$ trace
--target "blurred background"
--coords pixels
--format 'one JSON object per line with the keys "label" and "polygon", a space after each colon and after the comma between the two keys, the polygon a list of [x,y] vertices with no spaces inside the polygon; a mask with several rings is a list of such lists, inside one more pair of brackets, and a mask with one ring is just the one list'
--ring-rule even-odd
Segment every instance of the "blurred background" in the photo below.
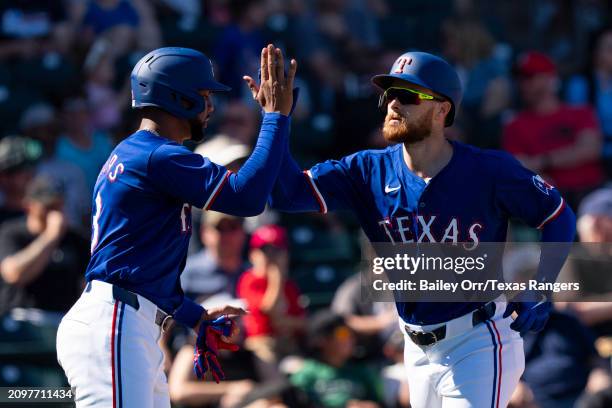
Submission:
{"label": "blurred background", "polygon": [[[190,148],[231,169],[238,169],[250,153],[259,131],[260,113],[241,77],[256,76],[261,48],[270,41],[298,60],[299,102],[292,121],[291,150],[303,167],[360,150],[386,146],[380,130],[383,118],[370,77],[389,70],[396,57],[408,50],[422,50],[442,55],[457,68],[465,89],[463,104],[448,137],[486,148],[506,150],[559,189],[578,215],[578,241],[593,243],[612,243],[612,37],[611,3],[603,0],[434,0],[0,0],[0,386],[60,386],[66,381],[55,359],[55,331],[59,320],[80,294],[89,250],[91,194],[98,172],[113,147],[136,129],[138,114],[130,110],[129,73],[138,59],[152,49],[165,45],[198,48],[213,60],[217,79],[233,88],[229,94],[213,95],[216,108],[203,143]],[[357,268],[366,244],[355,219],[349,213],[285,215],[267,211],[257,218],[243,219],[216,213],[195,213],[192,245],[182,280],[186,294],[208,306],[230,303],[246,306],[253,312],[243,319],[239,352],[223,357],[228,382],[197,382],[192,372],[192,336],[177,326],[162,338],[172,402],[178,407],[408,407],[409,394],[402,365],[403,337],[398,332],[394,304],[363,302]],[[512,401],[512,407],[611,407],[612,303],[560,298],[544,332],[525,336],[526,371]],[[612,288],[591,277],[611,273],[612,252],[604,244],[596,254],[572,261],[567,273],[597,295],[612,298]],[[537,251],[508,251],[508,267],[519,274],[537,266]],[[537,241],[537,233],[513,222],[509,241]],[[39,239],[43,234],[56,244],[43,249]]]}

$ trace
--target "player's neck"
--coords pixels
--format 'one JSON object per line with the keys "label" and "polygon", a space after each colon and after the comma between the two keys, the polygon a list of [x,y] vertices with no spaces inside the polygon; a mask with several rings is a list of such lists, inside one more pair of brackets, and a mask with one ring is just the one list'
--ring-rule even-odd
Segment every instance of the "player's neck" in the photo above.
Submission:
{"label": "player's neck", "polygon": [[147,130],[160,136],[174,141],[181,144],[189,138],[189,131],[185,131],[184,126],[181,120],[173,117],[172,116],[160,111],[159,112],[155,111],[142,118],[140,123],[139,130]]}
{"label": "player's neck", "polygon": [[433,135],[420,142],[408,145],[403,144],[403,155],[404,161],[408,168],[415,174],[424,179],[428,179],[433,177],[439,173],[449,162],[453,153],[453,148],[443,135],[437,136]]}

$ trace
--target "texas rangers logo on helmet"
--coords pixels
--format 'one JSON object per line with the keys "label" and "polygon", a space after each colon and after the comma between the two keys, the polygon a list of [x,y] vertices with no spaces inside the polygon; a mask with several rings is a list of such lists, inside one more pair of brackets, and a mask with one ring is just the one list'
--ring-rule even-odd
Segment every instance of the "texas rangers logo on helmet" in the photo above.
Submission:
{"label": "texas rangers logo on helmet", "polygon": [[549,195],[549,191],[555,188],[553,186],[545,181],[540,175],[535,175],[531,178],[536,188],[546,195]]}
{"label": "texas rangers logo on helmet", "polygon": [[406,65],[411,65],[412,63],[412,58],[401,57],[396,61],[395,65],[396,69],[395,67],[394,73],[404,73],[404,69]]}

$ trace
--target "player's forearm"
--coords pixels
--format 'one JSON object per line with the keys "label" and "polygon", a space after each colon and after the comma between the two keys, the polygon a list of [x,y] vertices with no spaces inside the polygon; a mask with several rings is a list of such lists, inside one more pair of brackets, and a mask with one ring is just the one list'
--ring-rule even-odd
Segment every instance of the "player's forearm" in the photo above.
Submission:
{"label": "player's forearm", "polygon": [[45,235],[41,233],[32,243],[22,250],[4,259],[0,265],[0,274],[6,283],[19,286],[26,286],[38,277],[48,264],[52,253],[57,245],[57,241],[49,238]]}
{"label": "player's forearm", "polygon": [[197,331],[196,327],[200,321],[205,311],[203,307],[192,300],[186,297],[184,297],[182,302],[176,309],[172,314],[173,318],[178,322]]}
{"label": "player's forearm", "polygon": [[314,212],[319,211],[320,207],[312,193],[306,177],[300,167],[290,153],[289,144],[287,141],[283,154],[280,171],[270,197],[270,206],[272,208],[287,212]]}
{"label": "player's forearm", "polygon": [[567,258],[575,235],[576,218],[570,207],[566,206],[557,218],[545,225],[542,229],[542,235],[541,240],[542,244],[540,262],[536,278],[540,282],[554,282]]}
{"label": "player's forearm", "polygon": [[223,188],[212,209],[239,216],[254,216],[260,214],[264,209],[268,198],[271,192],[279,171],[282,152],[289,130],[290,118],[278,113],[265,113],[258,140],[253,152],[247,161],[237,173],[230,175],[227,185]]}

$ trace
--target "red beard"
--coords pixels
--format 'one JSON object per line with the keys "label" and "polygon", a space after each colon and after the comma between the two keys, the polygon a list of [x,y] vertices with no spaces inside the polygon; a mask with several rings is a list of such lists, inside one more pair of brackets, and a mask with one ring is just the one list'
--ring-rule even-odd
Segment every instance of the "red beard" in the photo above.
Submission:
{"label": "red beard", "polygon": [[[427,111],[423,113],[422,117],[417,120],[413,123],[407,123],[406,118],[398,115],[386,115],[382,131],[384,137],[387,142],[396,143],[413,144],[424,140],[431,134],[433,117],[432,113],[433,107]],[[392,119],[400,120],[398,124],[390,125]]]}

